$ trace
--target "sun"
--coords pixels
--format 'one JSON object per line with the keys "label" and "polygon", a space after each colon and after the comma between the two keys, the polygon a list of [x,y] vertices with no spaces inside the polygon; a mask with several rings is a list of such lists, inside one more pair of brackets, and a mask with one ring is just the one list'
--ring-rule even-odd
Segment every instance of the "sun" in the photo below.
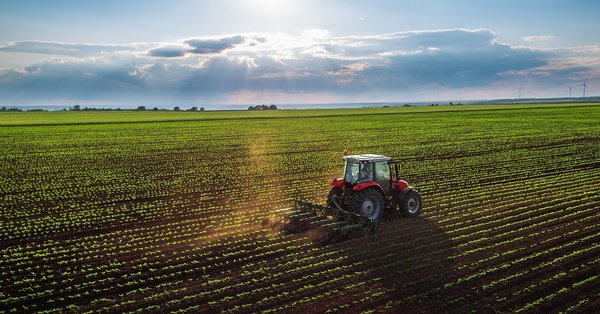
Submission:
{"label": "sun", "polygon": [[249,3],[249,4],[257,9],[262,10],[276,10],[281,9],[287,6],[292,1],[286,0],[252,0],[247,2]]}
{"label": "sun", "polygon": [[246,0],[243,7],[247,10],[248,13],[256,17],[260,17],[272,19],[274,18],[287,19],[291,17],[290,15],[294,10],[293,8],[299,4],[297,0]]}

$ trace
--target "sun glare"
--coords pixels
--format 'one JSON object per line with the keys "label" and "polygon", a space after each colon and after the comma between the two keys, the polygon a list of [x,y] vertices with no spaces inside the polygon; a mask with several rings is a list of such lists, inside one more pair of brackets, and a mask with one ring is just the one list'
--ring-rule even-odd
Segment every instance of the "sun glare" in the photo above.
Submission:
{"label": "sun glare", "polygon": [[272,19],[279,19],[284,20],[294,17],[290,15],[293,11],[293,7],[298,2],[294,0],[248,0],[244,2],[244,6],[247,11],[247,13],[257,17]]}
{"label": "sun glare", "polygon": [[286,6],[291,1],[279,0],[253,0],[248,3],[258,9],[265,10],[275,10],[280,9]]}

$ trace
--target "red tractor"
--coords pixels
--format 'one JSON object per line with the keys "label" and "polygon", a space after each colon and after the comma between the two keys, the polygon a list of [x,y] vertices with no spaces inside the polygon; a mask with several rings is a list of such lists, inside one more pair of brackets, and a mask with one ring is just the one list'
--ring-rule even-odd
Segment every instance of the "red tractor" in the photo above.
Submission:
{"label": "red tractor", "polygon": [[275,211],[283,220],[284,229],[291,232],[302,230],[306,227],[318,226],[329,230],[332,239],[339,239],[352,230],[362,230],[367,233],[375,231],[384,213],[397,210],[407,217],[413,217],[419,215],[423,204],[420,193],[405,181],[399,179],[399,162],[383,155],[367,154],[360,155],[347,155],[343,157],[345,162],[344,177],[335,179],[330,183],[332,187],[328,195],[326,207],[306,200],[296,200],[293,207]]}
{"label": "red tractor", "polygon": [[344,156],[345,164],[344,177],[335,179],[330,183],[332,187],[327,198],[328,207],[340,207],[345,211],[357,213],[368,218],[374,222],[379,222],[384,212],[398,209],[404,216],[413,217],[418,215],[422,207],[422,199],[420,193],[415,189],[409,186],[407,182],[398,178],[399,162],[383,155],[365,154]]}

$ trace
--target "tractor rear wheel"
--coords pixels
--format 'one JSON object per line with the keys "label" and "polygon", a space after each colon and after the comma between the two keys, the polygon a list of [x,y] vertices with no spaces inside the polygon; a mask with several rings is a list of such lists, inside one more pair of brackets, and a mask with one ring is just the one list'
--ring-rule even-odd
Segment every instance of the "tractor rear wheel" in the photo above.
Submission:
{"label": "tractor rear wheel", "polygon": [[382,196],[379,192],[374,189],[370,188],[361,191],[354,196],[351,206],[351,210],[364,216],[370,218],[372,222],[377,222],[382,218],[383,212],[384,201]]}
{"label": "tractor rear wheel", "polygon": [[410,189],[405,195],[404,197],[400,199],[398,206],[400,211],[404,216],[409,217],[414,217],[419,215],[423,205],[421,196],[417,189]]}

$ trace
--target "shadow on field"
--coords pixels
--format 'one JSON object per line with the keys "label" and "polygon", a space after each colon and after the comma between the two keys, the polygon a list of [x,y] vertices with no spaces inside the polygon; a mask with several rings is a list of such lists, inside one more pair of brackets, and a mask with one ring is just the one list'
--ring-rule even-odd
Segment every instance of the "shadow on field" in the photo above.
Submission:
{"label": "shadow on field", "polygon": [[[336,250],[342,250],[351,256],[351,262],[355,264],[360,277],[370,285],[369,289],[382,292],[382,296],[366,303],[363,310],[360,305],[352,309],[357,311],[371,309],[375,307],[389,305],[392,312],[403,311],[417,312],[426,311],[435,311],[434,306],[439,309],[439,297],[435,289],[442,287],[448,282],[456,278],[452,262],[447,258],[453,254],[452,244],[447,235],[433,222],[422,216],[411,218],[405,218],[397,213],[385,218],[377,233],[364,236],[358,236],[335,244]],[[350,293],[347,300],[336,300],[335,304],[348,303],[354,301],[356,295]]]}

